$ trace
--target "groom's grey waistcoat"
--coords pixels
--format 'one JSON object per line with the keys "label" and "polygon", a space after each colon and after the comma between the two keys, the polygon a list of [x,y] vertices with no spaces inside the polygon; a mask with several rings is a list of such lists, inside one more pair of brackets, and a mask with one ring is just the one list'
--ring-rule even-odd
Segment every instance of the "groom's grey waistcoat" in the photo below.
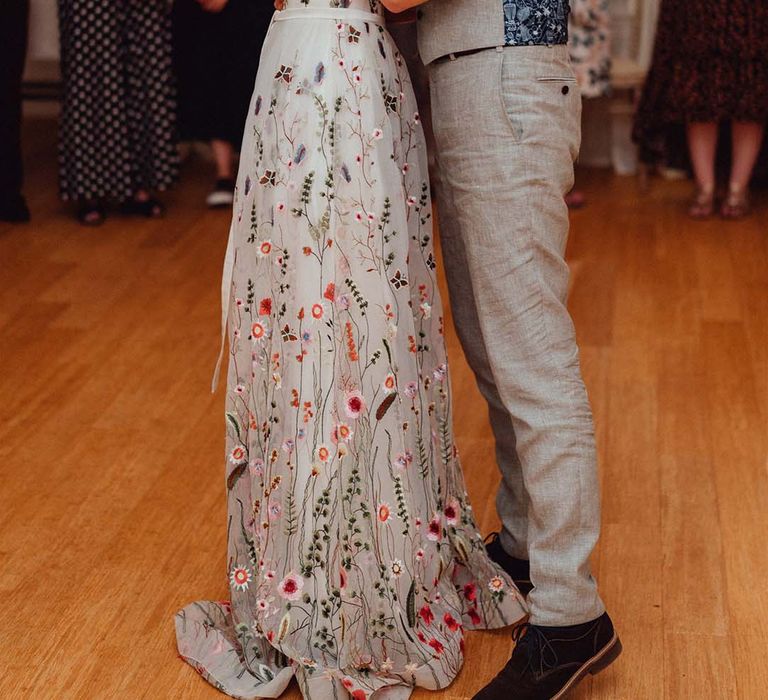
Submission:
{"label": "groom's grey waistcoat", "polygon": [[433,0],[421,8],[419,28],[419,48],[422,60],[427,65],[436,59],[451,53],[500,46],[505,44],[504,14],[502,0]]}

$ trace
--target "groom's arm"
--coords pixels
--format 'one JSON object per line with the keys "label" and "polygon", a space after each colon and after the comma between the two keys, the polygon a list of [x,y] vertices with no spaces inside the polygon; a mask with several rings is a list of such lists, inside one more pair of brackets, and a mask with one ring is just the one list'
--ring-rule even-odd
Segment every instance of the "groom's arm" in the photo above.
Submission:
{"label": "groom's arm", "polygon": [[419,5],[424,4],[428,0],[381,0],[386,9],[394,13],[399,13]]}

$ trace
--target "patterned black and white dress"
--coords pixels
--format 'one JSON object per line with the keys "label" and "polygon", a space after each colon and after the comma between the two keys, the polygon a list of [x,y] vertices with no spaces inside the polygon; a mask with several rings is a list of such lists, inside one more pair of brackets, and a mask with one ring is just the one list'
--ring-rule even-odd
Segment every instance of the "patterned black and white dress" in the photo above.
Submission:
{"label": "patterned black and white dress", "polygon": [[166,0],[125,0],[115,3],[98,0],[59,0],[62,75],[64,91],[60,130],[60,189],[64,199],[114,198],[124,200],[133,196],[138,189],[162,190],[174,181],[178,168],[175,144],[175,102],[172,72],[169,6]]}

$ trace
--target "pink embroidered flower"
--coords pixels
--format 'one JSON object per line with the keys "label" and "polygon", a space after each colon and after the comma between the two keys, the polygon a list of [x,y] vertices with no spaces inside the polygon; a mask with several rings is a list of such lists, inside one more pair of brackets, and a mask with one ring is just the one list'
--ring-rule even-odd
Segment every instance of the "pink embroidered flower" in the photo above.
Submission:
{"label": "pink embroidered flower", "polygon": [[352,419],[357,419],[361,413],[365,410],[365,405],[363,397],[360,392],[355,390],[350,392],[346,395],[345,406],[345,411],[347,416]]}
{"label": "pink embroidered flower", "polygon": [[331,453],[329,449],[326,445],[319,445],[316,451],[317,458],[320,462],[325,463],[329,460]]}
{"label": "pink embroidered flower", "polygon": [[434,379],[438,382],[442,382],[446,379],[448,370],[447,371],[447,366],[444,362],[433,371],[433,375]]}
{"label": "pink embroidered flower", "polygon": [[404,392],[407,397],[412,399],[416,397],[418,393],[418,385],[415,381],[411,381],[406,384]]}
{"label": "pink embroidered flower", "polygon": [[270,501],[268,508],[269,519],[272,521],[279,519],[282,512],[282,508],[281,504],[277,501]]}
{"label": "pink embroidered flower", "polygon": [[303,579],[292,573],[286,576],[278,585],[280,596],[287,600],[294,601],[300,597],[304,584]]}
{"label": "pink embroidered flower", "polygon": [[446,521],[449,525],[456,525],[457,521],[458,521],[459,505],[458,501],[454,498],[449,500],[444,509],[444,513]]}
{"label": "pink embroidered flower", "polygon": [[312,307],[311,312],[313,319],[319,320],[323,318],[325,312],[323,305],[319,303],[315,303]]}
{"label": "pink embroidered flower", "polygon": [[258,251],[258,255],[263,258],[269,256],[272,251],[272,244],[270,240],[264,240],[259,246]]}
{"label": "pink embroidered flower", "polygon": [[435,514],[428,524],[427,531],[426,535],[429,540],[433,541],[437,541],[440,539],[442,532],[440,517],[438,514]]}
{"label": "pink embroidered flower", "polygon": [[383,503],[378,506],[377,513],[378,520],[383,523],[388,522],[391,516],[391,512],[390,507],[387,503]]}

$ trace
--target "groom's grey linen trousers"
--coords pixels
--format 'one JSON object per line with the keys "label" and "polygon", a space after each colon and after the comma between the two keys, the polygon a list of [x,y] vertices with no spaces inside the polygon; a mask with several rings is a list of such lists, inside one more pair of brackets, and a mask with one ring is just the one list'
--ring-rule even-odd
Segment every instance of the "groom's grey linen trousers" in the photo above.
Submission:
{"label": "groom's grey linen trousers", "polygon": [[564,196],[573,185],[573,166],[580,144],[580,96],[565,46],[496,47],[430,64],[433,119],[442,181],[438,194],[439,225],[454,320],[464,351],[488,405],[502,481],[497,498],[504,548],[513,556],[530,560],[534,589],[529,597],[532,623],[543,625],[572,625],[595,619],[605,611],[588,563],[599,534],[600,502],[592,413],[581,374],[573,323],[566,306],[569,273],[564,258],[569,222]]}

